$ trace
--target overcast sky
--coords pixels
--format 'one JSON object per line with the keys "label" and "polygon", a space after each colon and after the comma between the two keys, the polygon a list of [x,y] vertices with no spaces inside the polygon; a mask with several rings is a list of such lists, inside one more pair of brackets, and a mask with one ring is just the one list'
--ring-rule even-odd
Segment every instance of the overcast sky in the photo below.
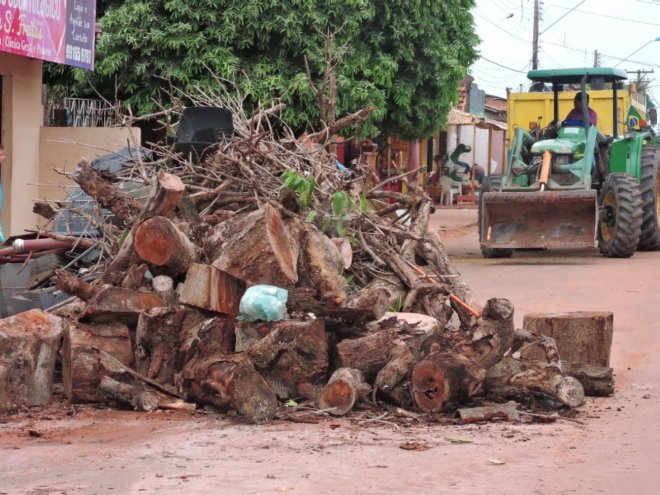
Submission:
{"label": "overcast sky", "polygon": [[[660,104],[660,41],[651,41],[660,36],[660,0],[540,0],[541,6],[539,68],[560,68],[593,66],[595,49],[601,53],[601,66],[616,66],[628,70],[655,70],[654,74],[647,75],[652,81],[649,91],[655,102]],[[482,41],[478,48],[482,58],[471,67],[470,72],[481,89],[485,89],[487,93],[502,96],[506,96],[506,86],[518,92],[520,83],[527,90],[526,72],[531,68],[534,0],[476,0],[476,7],[473,11],[478,35]],[[577,6],[575,10],[567,14],[570,9]]]}

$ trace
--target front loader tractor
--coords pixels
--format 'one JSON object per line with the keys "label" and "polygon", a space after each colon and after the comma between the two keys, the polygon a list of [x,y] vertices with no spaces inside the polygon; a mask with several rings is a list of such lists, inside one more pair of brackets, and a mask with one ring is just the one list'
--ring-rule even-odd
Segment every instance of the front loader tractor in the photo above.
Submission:
{"label": "front loader tractor", "polygon": [[[533,130],[516,129],[507,158],[506,170],[503,174],[487,177],[482,184],[479,207],[479,233],[482,252],[485,257],[509,257],[517,249],[541,249],[598,247],[606,257],[629,257],[637,250],[652,250],[660,247],[660,215],[658,162],[660,158],[653,143],[651,130],[631,131],[617,136],[617,88],[627,77],[623,70],[611,68],[585,68],[580,69],[534,70],[527,74],[532,81],[551,84],[554,95],[554,114],[551,122],[543,128],[543,116]],[[596,81],[612,85],[613,136],[607,136],[590,124],[586,85]],[[580,85],[584,120],[559,121],[558,95],[565,85]]]}

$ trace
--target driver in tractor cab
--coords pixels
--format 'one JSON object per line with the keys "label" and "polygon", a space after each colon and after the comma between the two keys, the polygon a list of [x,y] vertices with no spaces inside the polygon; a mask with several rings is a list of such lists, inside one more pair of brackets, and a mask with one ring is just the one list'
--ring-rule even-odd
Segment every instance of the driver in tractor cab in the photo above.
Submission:
{"label": "driver in tractor cab", "polygon": [[[563,125],[575,126],[579,126],[583,125],[584,117],[582,99],[582,93],[578,92],[575,96],[574,101],[574,108],[569,112],[564,121]],[[597,127],[597,114],[590,106],[588,109],[590,124]],[[589,101],[589,96],[587,93],[586,96],[587,104]]]}

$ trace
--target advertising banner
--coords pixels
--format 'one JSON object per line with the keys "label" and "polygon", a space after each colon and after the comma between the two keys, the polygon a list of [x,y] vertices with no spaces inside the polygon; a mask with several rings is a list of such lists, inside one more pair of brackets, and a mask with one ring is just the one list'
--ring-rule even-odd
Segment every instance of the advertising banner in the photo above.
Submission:
{"label": "advertising banner", "polygon": [[0,51],[92,70],[94,66],[94,55],[96,0],[0,0]]}

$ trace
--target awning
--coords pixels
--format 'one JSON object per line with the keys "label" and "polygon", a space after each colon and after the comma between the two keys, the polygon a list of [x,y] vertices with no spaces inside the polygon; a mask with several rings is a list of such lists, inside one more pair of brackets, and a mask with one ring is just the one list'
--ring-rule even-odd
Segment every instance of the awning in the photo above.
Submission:
{"label": "awning", "polygon": [[472,114],[455,109],[451,109],[448,116],[447,125],[472,125],[481,128],[506,131],[507,129],[506,123],[497,121],[480,116]]}

